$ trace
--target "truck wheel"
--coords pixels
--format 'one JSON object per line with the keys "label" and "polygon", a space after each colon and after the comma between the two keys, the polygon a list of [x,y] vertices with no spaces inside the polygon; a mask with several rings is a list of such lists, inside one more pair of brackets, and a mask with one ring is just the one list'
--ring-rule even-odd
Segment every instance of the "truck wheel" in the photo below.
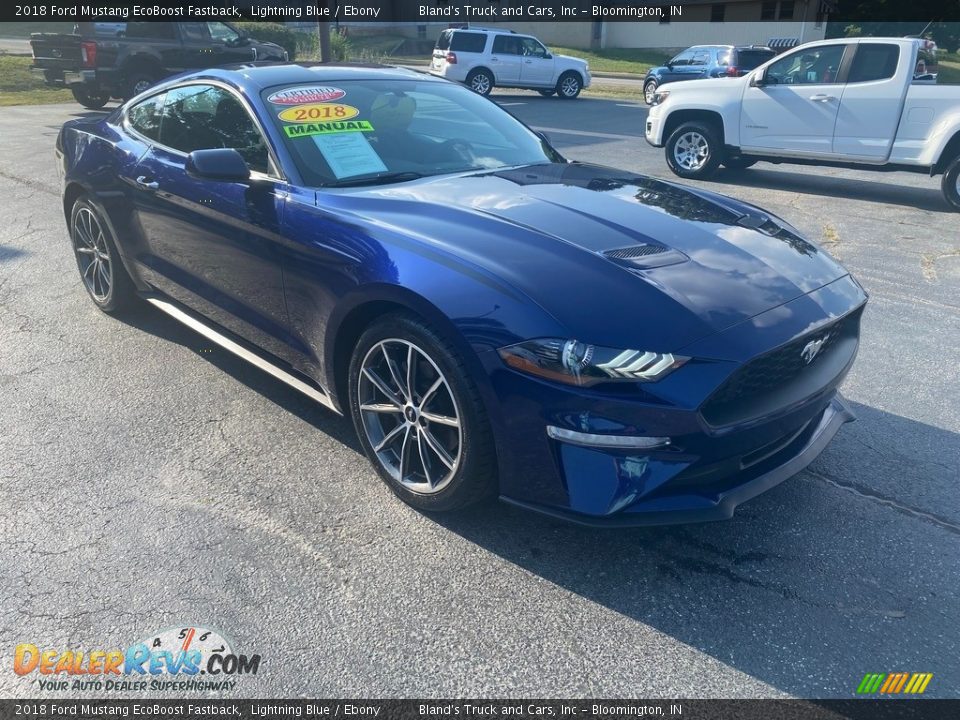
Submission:
{"label": "truck wheel", "polygon": [[705,179],[715,172],[721,160],[722,145],[713,126],[700,122],[689,122],[681,125],[671,134],[665,146],[666,161],[672,172],[681,177],[691,179]]}
{"label": "truck wheel", "polygon": [[492,75],[487,71],[483,69],[479,69],[472,72],[468,77],[466,82],[469,88],[478,94],[488,97],[494,86],[494,80]]}
{"label": "truck wheel", "polygon": [[86,108],[93,110],[98,110],[104,107],[110,99],[110,94],[100,91],[96,94],[81,86],[74,85],[70,87],[73,96],[77,102]]}
{"label": "truck wheel", "polygon": [[582,89],[582,82],[579,75],[575,72],[566,72],[559,79],[556,87],[556,91],[560,99],[574,99],[578,97]]}
{"label": "truck wheel", "polygon": [[127,76],[126,83],[126,99],[131,98],[146,90],[155,83],[155,79],[147,73],[135,71]]}
{"label": "truck wheel", "polygon": [[946,200],[955,211],[960,211],[960,156],[957,156],[947,167],[942,180],[942,191]]}
{"label": "truck wheel", "polygon": [[654,78],[646,82],[643,88],[644,100],[647,105],[653,105],[654,96],[658,87],[658,83]]}

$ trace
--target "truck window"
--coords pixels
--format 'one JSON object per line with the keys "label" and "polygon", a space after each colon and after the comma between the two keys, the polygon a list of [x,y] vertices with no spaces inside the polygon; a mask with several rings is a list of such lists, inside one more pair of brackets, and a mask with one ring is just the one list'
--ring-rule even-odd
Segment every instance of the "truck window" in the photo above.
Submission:
{"label": "truck window", "polygon": [[482,53],[485,47],[487,35],[480,33],[458,31],[453,34],[450,50],[464,52]]}
{"label": "truck window", "polygon": [[174,40],[176,36],[173,22],[127,22],[125,35],[129,38],[167,40]]}
{"label": "truck window", "polygon": [[899,60],[900,51],[898,45],[875,43],[860,43],[858,47],[851,68],[848,83],[856,83],[883,80],[891,78],[895,75]]}
{"label": "truck window", "polygon": [[771,64],[766,71],[767,81],[773,84],[831,84],[837,82],[837,74],[844,51],[844,45],[828,45],[797,51]]}

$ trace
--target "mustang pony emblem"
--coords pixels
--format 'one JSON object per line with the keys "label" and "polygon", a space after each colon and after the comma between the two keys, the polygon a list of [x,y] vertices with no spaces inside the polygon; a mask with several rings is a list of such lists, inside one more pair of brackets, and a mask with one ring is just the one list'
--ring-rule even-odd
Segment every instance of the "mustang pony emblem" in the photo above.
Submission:
{"label": "mustang pony emblem", "polygon": [[808,342],[801,351],[801,357],[805,364],[809,365],[815,358],[821,349],[826,339],[827,336]]}

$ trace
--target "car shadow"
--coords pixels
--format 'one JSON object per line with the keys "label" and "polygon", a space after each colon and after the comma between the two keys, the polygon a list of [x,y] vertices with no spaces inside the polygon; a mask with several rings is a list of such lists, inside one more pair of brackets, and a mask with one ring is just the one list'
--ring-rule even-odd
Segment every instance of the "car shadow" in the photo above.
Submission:
{"label": "car shadow", "polygon": [[0,263],[11,261],[27,254],[26,251],[20,250],[20,249],[4,245],[0,245]]}
{"label": "car shadow", "polygon": [[[788,694],[811,697],[851,697],[866,671],[934,672],[938,682],[926,694],[960,683],[960,662],[953,647],[953,630],[960,606],[955,591],[960,582],[956,558],[960,549],[960,521],[956,472],[960,456],[960,435],[853,402],[859,421],[845,427],[812,467],[738,509],[734,518],[724,522],[682,526],[600,530],[575,525],[492,501],[459,512],[424,516],[432,522],[554,586],[653,629]],[[203,337],[145,304],[120,318],[133,327],[190,349],[212,365],[356,452],[363,454],[349,419],[337,415],[235,356],[211,346]],[[893,476],[875,482],[871,467]],[[930,509],[916,493],[932,493]]]}
{"label": "car shadow", "polygon": [[760,166],[743,170],[723,169],[712,178],[711,182],[734,186],[744,186],[814,195],[830,198],[842,198],[947,213],[953,212],[939,189],[939,180],[936,188],[922,188],[869,180],[833,177],[819,174],[774,170]]}

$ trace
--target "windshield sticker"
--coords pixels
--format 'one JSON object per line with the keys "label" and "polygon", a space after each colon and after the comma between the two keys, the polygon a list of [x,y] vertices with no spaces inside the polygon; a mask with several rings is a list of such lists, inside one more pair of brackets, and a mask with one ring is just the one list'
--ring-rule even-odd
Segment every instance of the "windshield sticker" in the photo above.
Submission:
{"label": "windshield sticker", "polygon": [[282,126],[287,138],[292,138],[331,134],[365,132],[370,132],[374,129],[370,122],[365,120],[351,120],[347,121],[325,122],[314,122]]}
{"label": "windshield sticker", "polygon": [[308,123],[320,121],[337,121],[348,120],[357,116],[359,112],[358,108],[348,105],[332,104],[312,104],[289,107],[280,112],[277,116],[283,121],[298,123]]}
{"label": "windshield sticker", "polygon": [[266,99],[271,103],[279,105],[298,105],[329,102],[343,98],[347,93],[340,88],[328,86],[302,86],[286,89],[272,94]]}
{"label": "windshield sticker", "polygon": [[387,171],[386,167],[365,136],[357,132],[347,132],[332,134],[321,134],[313,137],[314,142],[323,155],[330,169],[338,180],[343,178],[377,173]]}

